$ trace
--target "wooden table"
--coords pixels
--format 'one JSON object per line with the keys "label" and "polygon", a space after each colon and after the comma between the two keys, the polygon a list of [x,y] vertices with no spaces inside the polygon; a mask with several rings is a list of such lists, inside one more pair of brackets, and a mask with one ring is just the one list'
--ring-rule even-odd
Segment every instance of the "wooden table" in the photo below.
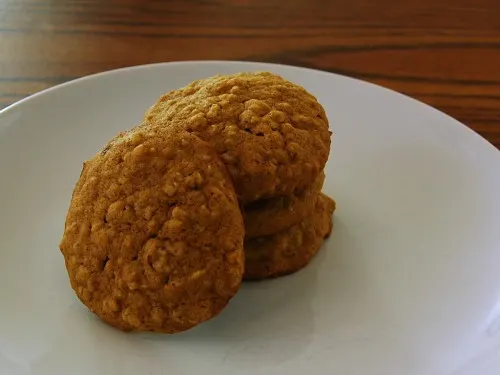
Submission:
{"label": "wooden table", "polygon": [[203,59],[226,59],[276,62],[317,68],[364,79],[405,93],[440,109],[468,125],[500,148],[500,0],[183,0],[165,1],[153,0],[0,0],[0,105],[4,107],[26,96],[51,86],[82,76],[119,67],[165,61]]}

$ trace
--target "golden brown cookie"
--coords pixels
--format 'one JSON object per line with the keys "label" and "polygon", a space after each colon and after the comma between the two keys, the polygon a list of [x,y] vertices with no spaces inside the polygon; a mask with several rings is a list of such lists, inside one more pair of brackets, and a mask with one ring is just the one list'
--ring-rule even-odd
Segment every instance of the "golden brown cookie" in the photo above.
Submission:
{"label": "golden brown cookie", "polygon": [[315,98],[303,88],[271,73],[240,73],[228,76],[217,76],[194,82],[184,88],[167,93],[147,112],[144,123],[140,126],[182,128],[210,143],[221,157],[227,166],[235,184],[235,188],[241,202],[246,203],[261,199],[290,195],[305,189],[315,181],[323,169],[329,155],[331,134],[325,111]]}
{"label": "golden brown cookie", "polygon": [[286,230],[271,236],[249,239],[245,240],[245,269],[244,280],[257,280],[281,276],[295,272],[306,266],[320,249],[324,239],[330,235],[333,226],[332,215],[335,208],[335,202],[325,194],[321,194],[317,201],[314,214],[302,222]]}
{"label": "golden brown cookie", "polygon": [[84,164],[82,173],[74,191],[60,248],[64,256],[72,287],[85,305],[107,323],[124,330],[149,331],[172,333],[188,329],[218,314],[238,290],[242,278],[244,261],[243,246],[244,226],[233,185],[224,165],[209,145],[190,133],[160,134],[148,129],[137,129],[114,138],[102,152]]}
{"label": "golden brown cookie", "polygon": [[314,184],[301,193],[293,194],[287,197],[273,198],[266,199],[253,202],[243,207],[243,215],[245,226],[245,237],[252,238],[271,235],[284,230],[302,221],[313,212],[325,179],[325,174],[321,173]]}

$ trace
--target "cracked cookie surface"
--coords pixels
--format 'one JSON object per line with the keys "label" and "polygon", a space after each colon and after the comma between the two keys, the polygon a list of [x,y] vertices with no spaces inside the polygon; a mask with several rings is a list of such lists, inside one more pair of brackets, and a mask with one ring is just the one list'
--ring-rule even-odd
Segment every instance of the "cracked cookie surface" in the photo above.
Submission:
{"label": "cracked cookie surface", "polygon": [[321,193],[317,201],[312,215],[300,223],[274,235],[249,239],[245,240],[245,269],[244,280],[258,280],[276,277],[296,272],[307,265],[320,249],[325,238],[330,235],[333,224],[332,215],[335,209],[335,202],[325,194]]}
{"label": "cracked cookie surface", "polygon": [[284,230],[306,219],[306,217],[313,213],[325,179],[325,175],[323,171],[313,185],[308,188],[301,193],[291,195],[286,197],[272,198],[253,202],[247,205],[242,208],[245,226],[245,234],[246,238],[252,238],[271,235]]}
{"label": "cracked cookie surface", "polygon": [[238,290],[242,279],[244,259],[243,248],[244,226],[233,185],[226,168],[212,148],[194,135],[184,132],[171,134],[138,128],[115,137],[97,156],[85,163],[79,180],[76,185],[66,220],[64,234],[60,245],[72,286],[81,301],[104,321],[123,330],[152,331],[171,333],[186,330],[218,314]]}
{"label": "cracked cookie surface", "polygon": [[329,155],[331,134],[325,111],[315,98],[303,88],[271,73],[241,73],[228,76],[217,76],[194,82],[183,88],[167,93],[147,112],[142,126],[180,128],[198,136],[212,145],[228,168],[234,182],[236,191],[241,202],[246,203],[262,199],[289,195],[304,190],[314,182],[323,169]]}

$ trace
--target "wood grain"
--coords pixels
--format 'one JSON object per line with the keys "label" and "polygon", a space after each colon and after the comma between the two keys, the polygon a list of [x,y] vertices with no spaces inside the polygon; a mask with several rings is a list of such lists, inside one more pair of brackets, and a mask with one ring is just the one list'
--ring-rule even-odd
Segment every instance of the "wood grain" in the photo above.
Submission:
{"label": "wood grain", "polygon": [[405,93],[440,109],[473,128],[496,146],[500,148],[500,2],[496,0],[291,0],[174,0],[170,1],[150,0],[0,0],[0,106],[4,107],[39,90],[85,75],[120,67],[157,62],[200,59],[220,59],[277,62],[321,69],[364,79]]}

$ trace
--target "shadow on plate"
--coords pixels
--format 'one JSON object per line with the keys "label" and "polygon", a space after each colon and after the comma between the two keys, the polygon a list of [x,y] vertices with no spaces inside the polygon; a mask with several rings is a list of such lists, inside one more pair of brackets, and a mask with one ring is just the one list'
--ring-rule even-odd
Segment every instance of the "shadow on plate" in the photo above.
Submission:
{"label": "shadow on plate", "polygon": [[[274,366],[298,356],[311,343],[314,332],[314,312],[312,308],[312,300],[316,295],[318,266],[323,262],[326,251],[321,251],[306,268],[295,274],[277,279],[243,284],[239,292],[219,316],[188,331],[173,335],[146,333],[124,333],[103,323],[76,301],[71,306],[56,332],[47,339],[46,352],[31,362],[31,374],[36,375],[55,373],[109,373],[134,374],[146,369],[168,369],[172,371],[197,371],[202,364],[208,367],[226,365],[241,368],[253,368]],[[179,358],[196,358],[196,361],[186,361]]]}

